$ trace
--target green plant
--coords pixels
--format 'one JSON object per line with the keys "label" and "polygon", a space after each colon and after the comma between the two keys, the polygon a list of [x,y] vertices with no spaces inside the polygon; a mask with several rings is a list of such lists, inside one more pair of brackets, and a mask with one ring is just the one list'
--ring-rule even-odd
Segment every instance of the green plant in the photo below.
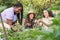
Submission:
{"label": "green plant", "polygon": [[8,7],[6,6],[0,6],[0,12],[1,12]]}

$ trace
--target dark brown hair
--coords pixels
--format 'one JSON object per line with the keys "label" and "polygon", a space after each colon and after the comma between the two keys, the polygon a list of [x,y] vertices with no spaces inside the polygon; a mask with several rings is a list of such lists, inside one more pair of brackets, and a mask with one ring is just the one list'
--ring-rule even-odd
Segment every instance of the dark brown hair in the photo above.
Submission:
{"label": "dark brown hair", "polygon": [[22,7],[21,13],[17,14],[18,21],[20,24],[21,25],[22,25],[23,13],[23,5],[22,4],[18,2],[18,3],[15,4],[14,7]]}
{"label": "dark brown hair", "polygon": [[[47,10],[48,13],[50,17],[54,17],[54,16],[51,10]],[[44,14],[43,17],[45,17]]]}
{"label": "dark brown hair", "polygon": [[35,18],[35,14],[33,13],[29,13],[27,16],[28,20],[29,18],[30,20],[29,15],[33,14],[34,15],[33,20]]}

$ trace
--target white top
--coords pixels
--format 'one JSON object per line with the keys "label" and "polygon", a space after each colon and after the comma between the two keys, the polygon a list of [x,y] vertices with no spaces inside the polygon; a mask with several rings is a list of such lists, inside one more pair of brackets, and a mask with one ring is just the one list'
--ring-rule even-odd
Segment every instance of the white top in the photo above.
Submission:
{"label": "white top", "polygon": [[17,20],[17,17],[14,13],[14,8],[12,6],[11,8],[5,9],[1,14],[2,18],[4,22],[7,22],[7,19],[13,20],[11,21],[14,22]]}
{"label": "white top", "polygon": [[[42,21],[48,25],[51,25],[53,23],[52,20],[54,18],[42,18]],[[47,31],[50,30],[49,27],[43,24],[43,25],[42,29]]]}
{"label": "white top", "polygon": [[54,18],[42,18],[42,21],[47,24],[48,24],[48,25],[52,23],[52,19]]}

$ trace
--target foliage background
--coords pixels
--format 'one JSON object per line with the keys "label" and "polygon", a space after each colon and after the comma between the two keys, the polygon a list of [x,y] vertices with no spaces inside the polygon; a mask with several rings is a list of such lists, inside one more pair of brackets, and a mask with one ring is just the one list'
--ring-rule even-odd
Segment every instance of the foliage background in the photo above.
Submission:
{"label": "foliage background", "polygon": [[[42,31],[38,28],[30,29],[26,29],[28,30],[24,29],[23,28],[22,32],[17,32],[7,31],[5,31],[9,33],[7,34],[9,39],[10,40],[60,40],[60,13],[53,18],[55,19],[51,21],[53,21],[53,23],[51,27],[53,28],[53,32],[49,32],[44,30]],[[24,18],[26,18],[26,14],[27,15],[29,10],[34,10],[35,13],[36,11],[36,17],[37,19],[42,17],[43,10],[60,10],[60,0],[0,0],[0,11],[1,13],[3,9],[4,10],[6,8],[10,7],[14,4],[18,2],[18,1],[22,3],[24,7]],[[4,34],[2,34],[1,36],[0,34],[1,38],[4,38]],[[3,31],[1,30],[0,30],[1,32]],[[16,28],[15,29],[16,31]]]}
{"label": "foliage background", "polygon": [[[28,11],[33,10],[36,13],[37,19],[42,17],[43,10],[52,10],[52,9],[55,10],[56,9],[58,10],[60,9],[60,0],[0,0],[0,6],[4,6],[4,7],[7,6],[7,7],[10,7],[13,6],[13,4],[17,3],[18,1],[22,3],[24,7],[24,17],[26,17],[26,15],[28,14]],[[2,10],[2,9],[0,11]],[[1,7],[2,8],[2,7]]]}

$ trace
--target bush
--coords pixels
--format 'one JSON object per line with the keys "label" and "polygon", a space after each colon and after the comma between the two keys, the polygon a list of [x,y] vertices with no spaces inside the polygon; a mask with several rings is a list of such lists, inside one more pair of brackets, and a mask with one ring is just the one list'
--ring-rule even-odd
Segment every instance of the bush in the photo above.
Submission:
{"label": "bush", "polygon": [[0,6],[0,12],[1,12],[6,8],[8,7],[6,6]]}

